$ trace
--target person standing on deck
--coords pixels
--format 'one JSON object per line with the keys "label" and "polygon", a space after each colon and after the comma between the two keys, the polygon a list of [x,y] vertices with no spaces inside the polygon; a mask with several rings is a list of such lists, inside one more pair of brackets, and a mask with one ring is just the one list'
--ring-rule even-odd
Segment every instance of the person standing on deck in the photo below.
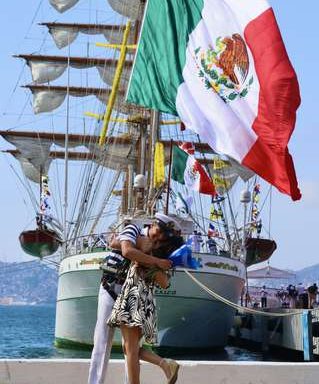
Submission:
{"label": "person standing on deck", "polygon": [[289,293],[285,291],[284,286],[285,285],[281,285],[280,289],[277,291],[276,296],[279,300],[281,308],[282,307],[286,307],[286,298],[288,294]]}
{"label": "person standing on deck", "polygon": [[216,241],[210,237],[209,237],[207,241],[206,242],[207,245],[210,253],[215,255],[218,254]]}
{"label": "person standing on deck", "polygon": [[268,292],[266,290],[266,286],[263,286],[261,290],[261,306],[262,308],[266,308],[267,306],[267,300]]}
{"label": "person standing on deck", "polygon": [[289,286],[287,288],[288,293],[289,307],[292,308],[296,308],[296,302],[298,295],[298,294],[297,290],[295,286],[291,284],[289,284]]}
{"label": "person standing on deck", "polygon": [[304,287],[303,283],[299,283],[297,287],[298,299],[298,307],[301,308],[305,309],[308,308],[308,295],[306,291],[305,286]]}
{"label": "person standing on deck", "polygon": [[313,304],[315,303],[317,294],[318,294],[318,288],[315,282],[313,285],[309,286],[307,290],[308,292],[308,309],[313,309]]}
{"label": "person standing on deck", "polygon": [[191,241],[192,241],[191,245],[192,247],[192,251],[198,253],[200,252],[201,243],[203,242],[201,235],[197,230],[194,230],[193,233],[194,234],[190,236]]}

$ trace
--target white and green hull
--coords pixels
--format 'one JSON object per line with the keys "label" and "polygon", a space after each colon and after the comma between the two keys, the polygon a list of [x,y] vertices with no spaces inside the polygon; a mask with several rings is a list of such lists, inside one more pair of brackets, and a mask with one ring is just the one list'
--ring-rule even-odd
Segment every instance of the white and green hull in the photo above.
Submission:
{"label": "white and green hull", "polygon": [[[166,290],[156,290],[156,298],[158,314],[158,343],[157,347],[165,349],[187,350],[192,348],[201,349],[207,349],[225,346],[229,332],[233,322],[234,310],[211,297],[193,282],[182,269],[177,269],[172,278],[170,287]],[[97,303],[97,298],[101,274],[98,265],[99,259],[104,257],[102,252],[71,256],[61,262],[58,288],[56,318],[55,337],[57,346],[89,347],[93,345],[93,336],[96,319]],[[237,302],[244,284],[245,268],[241,262],[224,257],[201,254],[202,263],[203,267],[195,271],[191,271],[194,276],[212,290],[233,302]],[[120,346],[120,335],[116,334],[114,346]]]}

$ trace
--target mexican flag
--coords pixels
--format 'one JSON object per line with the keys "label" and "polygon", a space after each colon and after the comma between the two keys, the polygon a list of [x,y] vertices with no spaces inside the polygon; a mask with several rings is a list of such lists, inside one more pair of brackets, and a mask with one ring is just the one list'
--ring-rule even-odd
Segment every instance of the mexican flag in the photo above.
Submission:
{"label": "mexican flag", "polygon": [[266,0],[148,0],[138,47],[126,101],[179,116],[187,128],[195,132],[217,152],[227,155],[253,171],[275,186],[282,192],[290,195],[294,201],[301,198],[298,186],[292,159],[289,153],[287,146],[295,125],[296,111],[300,103],[299,89],[296,75],[288,57],[273,11]]}
{"label": "mexican flag", "polygon": [[173,148],[172,167],[171,178],[179,183],[184,184],[189,188],[200,193],[216,196],[215,188],[212,181],[209,177],[205,170],[193,155],[182,149],[174,144]]}

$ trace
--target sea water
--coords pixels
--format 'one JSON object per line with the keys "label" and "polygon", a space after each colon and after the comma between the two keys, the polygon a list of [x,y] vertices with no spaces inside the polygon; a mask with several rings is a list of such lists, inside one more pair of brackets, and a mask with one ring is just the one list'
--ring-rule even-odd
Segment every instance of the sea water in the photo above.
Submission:
{"label": "sea water", "polygon": [[55,306],[56,305],[0,305],[0,358],[90,358],[90,351],[84,351],[57,349],[54,345]]}
{"label": "sea water", "polygon": [[[54,348],[54,339],[55,305],[10,305],[8,306],[0,305],[0,358],[75,358],[90,358],[90,351],[84,351],[61,349]],[[176,357],[179,359],[196,360],[225,360],[238,361],[242,360],[249,361],[263,360],[262,353],[249,351],[241,348],[231,347],[226,347],[225,350],[208,354],[195,354],[191,356]],[[114,358],[119,358],[119,355],[113,355]]]}

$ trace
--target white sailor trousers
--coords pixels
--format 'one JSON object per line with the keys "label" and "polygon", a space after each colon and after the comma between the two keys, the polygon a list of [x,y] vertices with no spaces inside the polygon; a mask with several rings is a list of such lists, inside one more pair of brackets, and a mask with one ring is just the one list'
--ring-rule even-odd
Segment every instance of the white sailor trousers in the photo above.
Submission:
{"label": "white sailor trousers", "polygon": [[[107,370],[109,360],[112,347],[113,338],[115,330],[114,328],[108,326],[106,322],[110,315],[114,304],[114,300],[104,288],[100,285],[98,300],[97,319],[94,334],[94,346],[92,352],[89,373],[88,384],[104,384],[104,381]],[[129,384],[127,378],[125,378],[125,384]]]}

